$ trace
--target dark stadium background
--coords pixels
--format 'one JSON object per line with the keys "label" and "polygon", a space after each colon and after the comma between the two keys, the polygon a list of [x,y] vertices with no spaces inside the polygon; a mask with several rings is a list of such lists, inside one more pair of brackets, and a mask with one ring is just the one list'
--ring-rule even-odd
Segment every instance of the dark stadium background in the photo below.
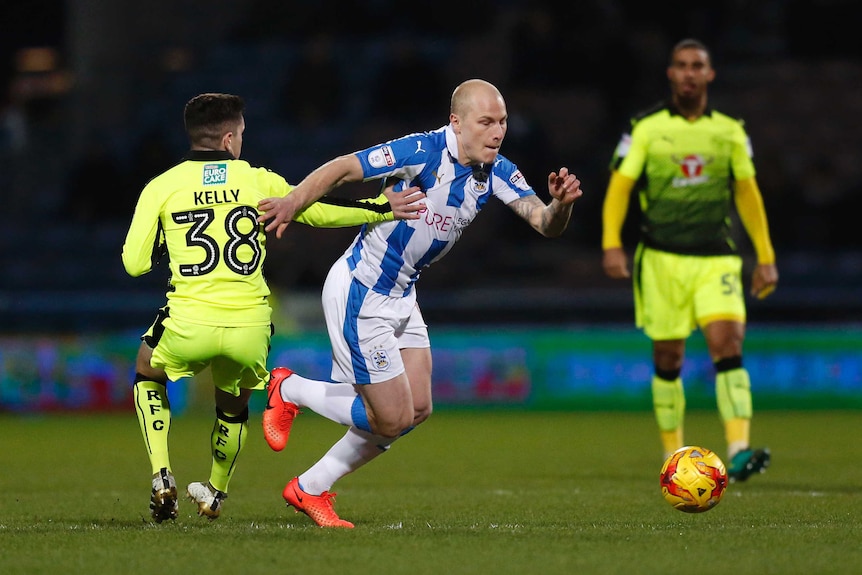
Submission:
{"label": "dark stadium background", "polygon": [[[666,96],[664,70],[669,47],[683,37],[696,36],[711,46],[718,75],[711,92],[711,104],[747,121],[781,272],[780,288],[770,300],[750,303],[751,323],[858,322],[862,319],[862,161],[862,132],[855,126],[862,113],[862,62],[850,0],[686,2],[644,3],[600,0],[573,3],[500,1],[409,3],[382,0],[294,2],[218,0],[212,2],[35,0],[3,6],[0,161],[4,191],[0,219],[0,332],[7,334],[143,329],[164,297],[164,269],[139,279],[126,278],[120,260],[121,243],[139,190],[148,179],[180,158],[185,150],[181,111],[185,100],[202,91],[229,91],[245,96],[248,107],[244,160],[273,168],[295,182],[328,158],[409,132],[439,127],[447,121],[449,92],[466,77],[482,77],[499,85],[512,118],[503,153],[516,161],[542,196],[546,174],[564,164],[579,175],[585,192],[562,239],[544,240],[500,206],[490,205],[447,259],[425,272],[419,298],[432,323],[631,324],[630,285],[604,279],[600,264],[600,212],[610,155],[629,114]],[[351,239],[354,230],[314,230],[295,225],[283,241],[271,241],[267,272],[272,285],[300,315],[313,312],[326,269]],[[749,270],[752,250],[741,236]],[[359,185],[342,193],[372,193]],[[633,240],[634,225],[630,216],[625,233]]]}
{"label": "dark stadium background", "polygon": [[[144,573],[161,567],[180,573],[273,573],[277,564],[301,573],[543,573],[670,573],[691,568],[703,573],[848,573],[862,564],[862,468],[858,437],[862,398],[862,59],[857,0],[734,0],[645,2],[632,0],[437,0],[429,2],[383,0],[1,0],[0,9],[0,511],[0,573]],[[546,173],[565,164],[580,176],[585,192],[562,239],[545,240],[493,201],[446,259],[425,272],[418,295],[433,341],[435,415],[368,468],[339,481],[337,510],[358,527],[350,532],[324,532],[280,504],[283,481],[315,460],[344,430],[308,411],[284,453],[273,454],[260,438],[264,393],[252,397],[249,434],[225,513],[216,525],[193,515],[194,504],[182,502],[176,526],[149,522],[150,467],[134,413],[132,386],[138,339],[164,301],[166,269],[135,279],[126,276],[119,256],[135,200],[145,182],[183,156],[182,105],[199,91],[233,91],[249,104],[243,158],[279,171],[294,183],[331,156],[446,122],[450,89],[468,77],[484,77],[501,87],[512,119],[502,152],[516,161],[543,198]],[[606,280],[601,272],[600,215],[609,159],[629,115],[667,95],[664,73],[668,50],[679,38],[697,36],[712,47],[718,76],[710,95],[715,107],[747,120],[782,277],[772,298],[750,302],[745,358],[754,396],[753,445],[770,447],[774,459],[767,475],[730,487],[720,507],[706,514],[679,514],[659,497],[659,454],[649,383],[653,370],[649,340],[632,325],[631,285]],[[315,230],[292,224],[283,240],[270,242],[267,274],[277,293],[271,366],[285,365],[308,377],[328,378],[329,346],[320,315],[319,291],[326,271],[356,230]],[[179,484],[207,476],[213,391],[206,374],[169,385],[172,459]],[[722,453],[724,440],[715,402],[714,369],[699,333],[693,335],[684,369],[687,440]],[[744,243],[748,281],[752,249]],[[344,193],[374,193],[360,185]]]}

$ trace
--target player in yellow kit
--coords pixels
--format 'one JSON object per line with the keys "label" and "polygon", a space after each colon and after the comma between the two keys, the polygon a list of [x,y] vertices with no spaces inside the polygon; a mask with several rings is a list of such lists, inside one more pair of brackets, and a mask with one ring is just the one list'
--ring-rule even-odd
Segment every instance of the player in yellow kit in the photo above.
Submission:
{"label": "player in yellow kit", "polygon": [[[263,389],[269,377],[266,361],[272,332],[269,290],[262,271],[267,249],[264,226],[258,223],[257,203],[266,197],[287,195],[293,188],[278,174],[240,160],[245,125],[243,100],[236,95],[207,93],[192,98],[185,106],[184,121],[191,148],[184,160],[151,180],[141,193],[123,247],[122,260],[127,272],[134,277],[149,272],[162,255],[169,254],[171,278],[166,304],[142,339],[136,363],[134,402],[153,472],[151,502],[152,517],[158,522],[178,517],[177,489],[169,458],[168,439],[171,417],[165,382],[195,375],[210,366],[215,387],[216,420],[211,434],[212,464],[209,481],[189,483],[186,495],[197,504],[199,514],[215,520],[219,515],[247,432],[248,403],[252,390]],[[420,207],[413,202],[424,197],[413,188],[406,194],[391,193],[369,200],[321,200],[302,212],[295,221],[318,227],[340,227],[395,219],[411,219]]]}
{"label": "player in yellow kit", "polygon": [[752,402],[749,375],[742,362],[746,312],[741,276],[742,262],[730,233],[732,200],[758,255],[751,282],[751,294],[763,299],[777,286],[778,276],[763,203],[756,179],[748,138],[741,122],[708,107],[707,88],[715,75],[707,48],[695,39],[682,40],[673,48],[667,72],[672,97],[633,120],[631,133],[624,135],[615,153],[612,172],[603,207],[603,264],[606,274],[614,278],[630,277],[620,235],[632,190],[639,184],[641,215],[641,239],[635,253],[634,280],[636,323],[652,341],[655,372],[652,382],[653,403],[666,456],[683,445],[683,422],[685,399],[681,374],[686,339],[697,326],[703,332],[716,372],[716,397],[727,440],[728,472],[733,480],[742,481],[768,466],[770,455],[767,449],[751,449],[749,442]]}

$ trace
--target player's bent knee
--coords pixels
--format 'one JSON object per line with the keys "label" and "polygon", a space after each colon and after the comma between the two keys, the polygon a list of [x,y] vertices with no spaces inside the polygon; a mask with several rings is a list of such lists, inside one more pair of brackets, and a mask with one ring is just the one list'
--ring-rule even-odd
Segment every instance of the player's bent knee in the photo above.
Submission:
{"label": "player's bent knee", "polygon": [[372,433],[388,438],[397,438],[408,428],[414,425],[412,413],[406,411],[397,415],[393,414],[388,417],[383,417],[379,414],[369,414],[368,422]]}
{"label": "player's bent knee", "polygon": [[422,409],[417,409],[414,414],[412,425],[414,427],[422,423],[428,419],[431,415],[433,411],[432,407],[430,405],[426,408]]}
{"label": "player's bent knee", "polygon": [[164,386],[167,384],[168,379],[166,373],[163,371],[151,368],[147,369],[137,369],[133,383],[134,385],[142,381],[154,382]]}
{"label": "player's bent knee", "polygon": [[387,425],[376,425],[373,431],[376,434],[386,438],[393,439],[399,437],[403,434],[404,430],[410,427],[409,425]]}

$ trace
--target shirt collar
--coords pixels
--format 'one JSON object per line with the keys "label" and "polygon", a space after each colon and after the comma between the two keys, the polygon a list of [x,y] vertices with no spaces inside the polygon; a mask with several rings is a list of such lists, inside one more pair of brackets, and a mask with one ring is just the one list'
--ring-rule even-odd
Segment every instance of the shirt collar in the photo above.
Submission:
{"label": "shirt collar", "polygon": [[[671,116],[677,115],[678,116],[682,116],[679,110],[672,101],[667,101],[667,107]],[[703,113],[702,116],[706,116],[711,117],[713,110],[708,104]]]}
{"label": "shirt collar", "polygon": [[[448,155],[453,164],[457,164],[463,168],[460,163],[458,157],[458,148],[457,139],[451,124],[445,127],[446,142]],[[482,182],[488,181],[494,165],[496,162],[489,164],[482,164],[467,166],[472,170],[472,174],[475,180]]]}
{"label": "shirt collar", "polygon": [[457,138],[454,132],[454,130],[451,124],[450,124],[445,127],[445,131],[447,150],[451,159],[456,163],[460,162],[459,161],[458,154],[458,147]]}

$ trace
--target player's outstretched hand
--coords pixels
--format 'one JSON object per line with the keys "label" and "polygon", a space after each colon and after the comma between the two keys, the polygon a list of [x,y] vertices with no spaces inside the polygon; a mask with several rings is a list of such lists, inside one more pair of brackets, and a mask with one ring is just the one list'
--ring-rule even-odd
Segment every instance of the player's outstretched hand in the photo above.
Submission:
{"label": "player's outstretched hand", "polygon": [[394,185],[390,185],[385,188],[383,193],[387,198],[393,213],[396,220],[411,220],[420,218],[420,212],[425,209],[425,203],[421,200],[424,200],[426,196],[417,185],[403,190],[399,192],[393,190]]}
{"label": "player's outstretched hand", "polygon": [[628,267],[627,256],[622,248],[610,248],[603,251],[603,268],[607,276],[613,279],[623,279],[631,277]]}
{"label": "player's outstretched hand", "polygon": [[759,299],[765,299],[776,289],[778,281],[778,274],[777,267],[773,264],[758,264],[753,271],[752,277],[751,294]]}
{"label": "player's outstretched hand", "polygon": [[570,174],[566,167],[562,167],[559,172],[550,172],[548,179],[548,186],[549,192],[554,199],[565,205],[571,204],[580,197],[583,193],[580,188],[580,181],[574,174]]}
{"label": "player's outstretched hand", "polygon": [[270,232],[276,229],[276,237],[280,239],[284,231],[297,212],[303,207],[299,203],[296,197],[291,194],[281,197],[272,197],[261,200],[258,204],[258,209],[263,212],[258,218],[258,222],[263,223],[270,222],[265,226],[265,231]]}

